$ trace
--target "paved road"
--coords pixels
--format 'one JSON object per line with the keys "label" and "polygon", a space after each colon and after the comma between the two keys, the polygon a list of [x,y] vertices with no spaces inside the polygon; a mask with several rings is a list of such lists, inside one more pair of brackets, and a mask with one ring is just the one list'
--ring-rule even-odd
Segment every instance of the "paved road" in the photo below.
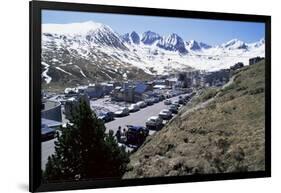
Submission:
{"label": "paved road", "polygon": [[[132,113],[131,112],[129,116],[119,118],[115,118],[115,120],[105,124],[107,131],[106,129],[107,133],[109,129],[113,130],[115,133],[118,128],[119,125],[123,128],[127,126],[125,125],[132,125],[145,126],[145,123],[148,118],[152,116],[158,115],[161,110],[167,108],[163,101],[160,102],[142,109],[139,111]],[[42,143],[42,160],[41,158],[42,169],[44,169],[47,162],[48,157],[54,153],[54,143],[56,139],[52,139],[54,140],[47,141]],[[199,104],[192,108],[187,110],[182,116],[184,116],[189,113],[199,109],[204,108],[217,97],[217,95],[212,98],[204,102]],[[223,89],[233,83],[235,76],[234,76],[221,88]],[[178,99],[178,96],[171,98],[172,102]],[[150,130],[150,134],[154,133]]]}
{"label": "paved road", "polygon": [[[119,118],[115,118],[115,120],[105,124],[107,131],[106,129],[107,133],[109,129],[113,130],[115,133],[118,128],[119,125],[123,128],[127,125],[132,125],[145,126],[145,122],[149,117],[158,115],[161,110],[167,108],[163,101],[160,102],[142,109],[139,111],[132,113],[131,112],[129,116]],[[44,142],[42,142],[41,161],[41,165],[42,169],[45,169],[45,166],[47,162],[48,157],[54,153],[54,143],[56,139],[55,139]],[[178,96],[177,96],[170,99],[172,102],[178,99]],[[150,134],[154,133],[150,130]]]}
{"label": "paved road", "polygon": [[54,143],[56,140],[56,138],[48,141],[46,141],[41,143],[41,149],[42,147],[41,156],[41,168],[44,169],[45,169],[45,166],[47,162],[49,156],[53,154],[55,150],[54,147],[55,146]]}
{"label": "paved road", "polygon": [[[121,126],[123,129],[127,125],[145,126],[145,123],[149,117],[158,115],[160,112],[162,110],[168,107],[164,104],[164,100],[160,102],[155,104],[151,106],[146,106],[148,107],[139,110],[139,111],[132,113],[131,112],[129,116],[119,118],[115,118],[115,120],[105,124],[107,131],[110,129],[116,132],[118,128],[118,126]],[[172,102],[178,99],[178,96],[170,99]]]}

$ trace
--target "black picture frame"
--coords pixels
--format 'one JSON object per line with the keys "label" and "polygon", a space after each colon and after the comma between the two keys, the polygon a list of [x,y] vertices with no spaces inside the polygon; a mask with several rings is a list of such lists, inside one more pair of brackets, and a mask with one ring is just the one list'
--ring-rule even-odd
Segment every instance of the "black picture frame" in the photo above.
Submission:
{"label": "black picture frame", "polygon": [[[263,15],[252,15],[244,14],[222,13],[195,11],[177,10],[149,8],[114,6],[88,4],[70,3],[38,1],[30,1],[30,56],[30,98],[29,102],[30,110],[30,121],[30,158],[29,171],[30,169],[29,188],[29,192],[48,191],[71,190],[80,189],[101,188],[146,185],[190,182],[207,181],[252,178],[271,177],[271,17]],[[265,79],[265,126],[265,171],[232,173],[210,174],[175,177],[162,177],[139,179],[111,180],[105,179],[101,180],[57,183],[42,184],[41,179],[41,151],[40,130],[41,106],[41,28],[41,9],[48,10],[62,10],[88,12],[117,13],[125,14],[157,16],[206,19],[257,22],[261,22],[265,23],[265,40],[266,44],[265,51],[265,62],[266,66]]]}

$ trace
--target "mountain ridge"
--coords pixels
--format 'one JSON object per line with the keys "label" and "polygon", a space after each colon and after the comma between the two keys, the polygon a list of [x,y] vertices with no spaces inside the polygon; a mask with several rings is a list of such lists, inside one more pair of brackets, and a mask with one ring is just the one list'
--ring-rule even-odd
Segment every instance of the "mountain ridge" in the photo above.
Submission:
{"label": "mountain ridge", "polygon": [[[129,74],[132,69],[141,74],[137,75],[131,72],[131,76],[139,79],[156,75],[165,75],[185,70],[190,70],[195,69],[211,71],[227,68],[237,62],[244,62],[247,66],[249,58],[257,56],[264,56],[264,39],[251,43],[242,42],[241,40],[235,39],[218,46],[212,46],[196,40],[187,41],[183,39],[175,33],[165,37],[149,30],[141,34],[134,31],[123,35],[116,32],[108,26],[100,23],[96,23],[92,21],[87,22],[64,24],[42,24],[42,61],[48,66],[44,65],[45,72],[41,74],[44,83],[60,82],[60,76],[64,77],[69,76],[67,79],[74,78],[77,85],[78,84],[96,81],[117,80],[122,80],[124,73]],[[95,78],[94,75],[99,74],[97,70],[104,74],[102,78]],[[51,77],[56,75],[56,79]]]}

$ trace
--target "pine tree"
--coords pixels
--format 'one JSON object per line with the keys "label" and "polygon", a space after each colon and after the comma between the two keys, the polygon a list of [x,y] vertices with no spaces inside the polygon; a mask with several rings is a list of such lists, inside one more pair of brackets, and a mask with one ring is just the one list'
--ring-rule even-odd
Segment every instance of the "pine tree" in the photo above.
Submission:
{"label": "pine tree", "polygon": [[125,171],[127,163],[129,162],[128,154],[123,146],[120,148],[113,135],[113,131],[110,131],[107,135],[105,132],[105,127],[102,121],[98,120],[95,114],[93,114],[88,104],[84,100],[80,100],[78,105],[72,113],[70,123],[64,128],[62,128],[61,134],[56,136],[58,140],[55,143],[55,153],[50,157],[49,157],[46,165],[46,169],[43,174],[43,179],[48,182],[53,181],[78,180],[85,179],[103,178],[107,177],[120,178]]}

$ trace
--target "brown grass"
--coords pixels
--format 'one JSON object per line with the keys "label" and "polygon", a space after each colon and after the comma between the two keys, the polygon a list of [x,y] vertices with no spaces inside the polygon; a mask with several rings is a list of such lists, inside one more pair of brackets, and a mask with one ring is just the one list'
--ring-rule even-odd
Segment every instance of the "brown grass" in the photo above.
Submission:
{"label": "brown grass", "polygon": [[[265,125],[264,121],[264,61],[258,64],[250,67],[246,67],[236,74],[233,84],[219,91],[218,96],[206,107],[187,114],[183,113],[188,110],[189,106],[185,107],[171,122],[160,131],[156,133],[136,152],[131,156],[131,160],[124,178],[132,178],[166,176],[189,175],[196,173],[219,173],[249,171],[257,171],[265,169],[264,160],[264,129]],[[204,98],[202,95],[198,98]]]}

